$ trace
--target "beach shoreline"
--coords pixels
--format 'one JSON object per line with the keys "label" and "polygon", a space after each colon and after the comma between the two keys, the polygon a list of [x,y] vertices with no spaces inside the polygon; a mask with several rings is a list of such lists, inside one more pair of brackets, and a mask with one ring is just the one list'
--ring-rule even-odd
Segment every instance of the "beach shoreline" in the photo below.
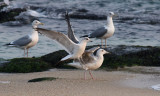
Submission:
{"label": "beach shoreline", "polygon": [[[0,95],[3,96],[158,96],[160,95],[160,91],[153,90],[150,85],[155,84],[160,84],[159,79],[160,81],[160,77],[159,75],[151,74],[142,74],[132,73],[125,71],[112,71],[110,72],[102,70],[92,71],[94,78],[95,76],[95,80],[91,79],[88,73],[87,74],[87,80],[83,80],[83,76],[84,70],[58,69],[51,69],[53,70],[43,72],[25,73],[10,73],[12,74],[4,73],[6,74],[1,73],[0,76],[1,76],[0,81],[8,81],[4,83],[0,83]],[[52,81],[34,82],[30,83],[27,81],[36,78],[41,78],[43,77],[55,77],[59,79],[57,79]],[[132,85],[136,85],[137,86],[132,86]],[[156,80],[153,79],[156,78]]]}

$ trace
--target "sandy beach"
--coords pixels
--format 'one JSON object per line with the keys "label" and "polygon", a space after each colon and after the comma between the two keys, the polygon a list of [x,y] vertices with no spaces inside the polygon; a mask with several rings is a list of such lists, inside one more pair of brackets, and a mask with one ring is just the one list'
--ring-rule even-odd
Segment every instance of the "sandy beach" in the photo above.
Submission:
{"label": "sandy beach", "polygon": [[[0,82],[1,80],[0,87],[0,96],[160,96],[160,91],[153,90],[150,86],[156,84],[160,84],[160,77],[159,75],[145,74],[140,74],[132,73],[121,71],[114,71],[110,72],[101,70],[94,71],[92,72],[94,77],[95,77],[95,80],[91,80],[89,75],[87,72],[87,80],[83,80],[83,75],[84,71],[82,70],[71,70],[55,69],[51,69],[53,70],[43,72],[27,73],[24,74],[20,73],[9,74],[5,73],[0,73]],[[31,83],[28,83],[28,79],[29,80],[36,78],[40,78],[42,77],[54,77],[58,78],[58,79],[51,81],[47,81]]]}

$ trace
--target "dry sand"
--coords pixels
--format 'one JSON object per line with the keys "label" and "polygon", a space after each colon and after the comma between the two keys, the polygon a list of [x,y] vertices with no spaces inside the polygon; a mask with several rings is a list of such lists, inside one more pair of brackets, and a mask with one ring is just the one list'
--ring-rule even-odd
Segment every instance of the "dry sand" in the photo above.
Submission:
{"label": "dry sand", "polygon": [[[1,80],[0,87],[0,96],[160,96],[160,91],[156,91],[148,87],[154,83],[156,84],[159,83],[160,85],[160,77],[159,75],[155,75],[137,74],[119,71],[108,72],[103,70],[93,71],[93,74],[96,80],[91,80],[89,74],[87,74],[87,80],[83,80],[83,70],[66,70],[52,69],[51,71],[41,72],[32,73],[20,74],[0,74],[0,82]],[[60,78],[52,81],[47,81],[32,83],[28,83],[28,80],[36,78],[40,78],[41,77],[56,77]],[[154,78],[155,78],[159,79],[155,81]],[[7,82],[3,82],[2,84],[2,81],[9,81]]]}

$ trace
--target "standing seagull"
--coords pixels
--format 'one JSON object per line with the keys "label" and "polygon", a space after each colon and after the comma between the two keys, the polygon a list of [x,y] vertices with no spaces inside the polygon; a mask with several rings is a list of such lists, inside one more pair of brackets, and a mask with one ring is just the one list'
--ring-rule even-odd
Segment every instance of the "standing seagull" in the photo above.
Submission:
{"label": "standing seagull", "polygon": [[27,58],[28,56],[28,49],[32,47],[37,44],[39,38],[38,35],[38,31],[36,29],[39,24],[43,25],[44,24],[38,21],[39,20],[34,20],[32,24],[33,31],[32,32],[32,33],[23,37],[18,39],[18,40],[13,41],[8,44],[5,44],[9,46],[14,46],[19,47],[24,49],[24,57],[25,55],[25,51],[27,48]]}
{"label": "standing seagull", "polygon": [[[93,79],[94,79],[90,71],[91,70],[93,70],[97,69],[102,65],[103,61],[104,60],[103,55],[108,53],[110,52],[108,52],[103,49],[99,49],[99,47],[95,47],[88,50],[85,50],[85,51],[82,56],[81,59],[75,59],[73,63],[69,63],[68,65],[78,68],[82,69],[87,70],[89,70],[89,73],[92,78]],[[73,42],[77,43],[79,42],[76,38],[74,34],[74,32],[71,26],[69,18],[67,11],[65,17],[68,27],[68,36]],[[84,73],[84,79],[86,79],[86,71]],[[98,50],[96,54],[97,55],[92,54],[97,50]]]}
{"label": "standing seagull", "polygon": [[71,40],[64,34],[59,32],[49,30],[40,28],[37,28],[38,32],[41,33],[54,40],[63,46],[65,49],[65,50],[70,54],[60,60],[63,61],[70,59],[80,59],[81,55],[83,54],[87,44],[88,41],[89,43],[90,39],[87,37],[83,38],[81,42],[79,43],[75,43]]}
{"label": "standing seagull", "polygon": [[107,47],[106,40],[107,38],[111,37],[114,33],[115,30],[112,18],[114,15],[114,13],[112,12],[110,12],[107,17],[107,24],[104,26],[100,28],[99,28],[92,33],[91,33],[88,35],[83,36],[81,37],[86,37],[86,36],[90,38],[97,38],[101,39],[101,46],[103,49],[103,43],[102,45],[103,41],[102,43],[103,39],[105,39],[105,49]]}
{"label": "standing seagull", "polygon": [[[87,70],[89,70],[89,73],[92,79],[94,79],[92,75],[90,70],[93,70],[98,69],[102,64],[104,60],[103,54],[104,56],[104,54],[108,54],[110,52],[108,52],[103,49],[99,49],[99,47],[96,47],[92,48],[88,50],[86,50],[83,54],[81,59],[79,60],[77,59],[76,61],[75,59],[73,63],[69,63],[68,65],[78,68],[82,69]],[[86,71],[84,73],[84,79],[86,79]],[[96,55],[92,54],[97,50]]]}

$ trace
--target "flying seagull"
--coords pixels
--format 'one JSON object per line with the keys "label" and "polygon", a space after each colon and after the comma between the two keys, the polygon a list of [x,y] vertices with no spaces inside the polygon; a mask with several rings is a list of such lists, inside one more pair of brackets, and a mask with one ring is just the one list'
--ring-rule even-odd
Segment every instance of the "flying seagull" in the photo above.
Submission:
{"label": "flying seagull", "polygon": [[110,12],[107,17],[107,21],[106,25],[100,28],[99,28],[93,32],[88,35],[82,36],[83,37],[96,38],[101,39],[101,46],[103,49],[103,39],[105,39],[105,43],[105,48],[107,48],[107,44],[106,43],[107,43],[106,39],[112,36],[113,35],[115,30],[112,18],[115,14],[112,12]]}
{"label": "flying seagull", "polygon": [[67,52],[68,53],[70,54],[60,60],[60,62],[63,61],[70,59],[80,59],[81,55],[83,54],[87,44],[88,41],[89,43],[90,39],[87,37],[84,38],[80,41],[82,42],[76,43],[75,43],[71,40],[64,34],[63,33],[49,30],[40,28],[37,28],[38,32],[45,35],[50,38],[54,40],[64,47]]}
{"label": "flying seagull", "polygon": [[34,20],[32,24],[32,29],[33,27],[32,33],[18,39],[7,44],[6,45],[10,46],[14,46],[24,49],[24,58],[25,56],[25,51],[27,48],[27,58],[28,56],[28,49],[32,47],[37,44],[39,38],[38,35],[38,31],[36,29],[39,24],[43,25],[44,24],[38,21],[39,20]]}
{"label": "flying seagull", "polygon": [[[108,52],[103,49],[99,49],[99,47],[95,47],[84,51],[83,55],[82,55],[81,59],[76,59],[72,62],[74,63],[69,63],[68,65],[78,68],[82,69],[87,70],[89,70],[89,73],[92,78],[93,79],[94,79],[92,75],[90,70],[93,70],[97,69],[102,65],[103,61],[104,60],[103,55],[108,53],[110,52]],[[77,43],[79,42],[76,38],[74,34],[74,32],[71,26],[69,18],[67,11],[65,17],[68,27],[68,36],[73,42]],[[84,73],[84,79],[86,79],[86,71]],[[96,55],[92,54],[96,51],[97,49],[97,51]]]}

